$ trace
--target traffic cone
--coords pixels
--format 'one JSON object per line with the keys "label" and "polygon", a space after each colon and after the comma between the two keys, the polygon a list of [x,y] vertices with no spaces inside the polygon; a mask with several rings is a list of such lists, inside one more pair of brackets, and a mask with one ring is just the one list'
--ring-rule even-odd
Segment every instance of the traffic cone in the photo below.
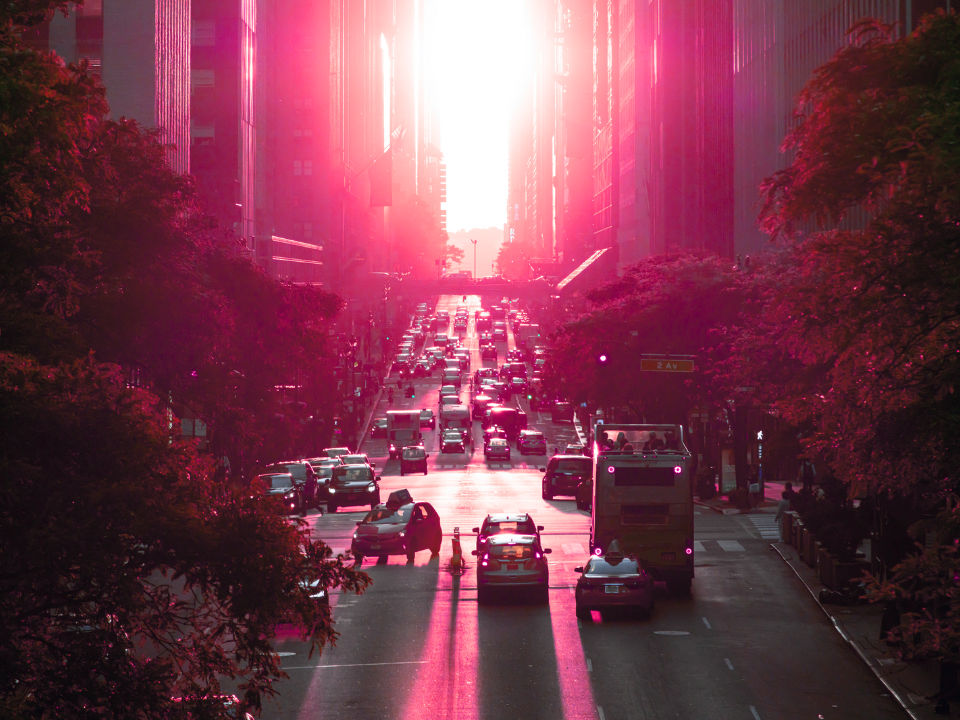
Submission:
{"label": "traffic cone", "polygon": [[452,539],[452,552],[451,565],[456,568],[462,567],[463,563],[462,552],[459,534],[459,529],[457,526],[454,530],[454,535]]}

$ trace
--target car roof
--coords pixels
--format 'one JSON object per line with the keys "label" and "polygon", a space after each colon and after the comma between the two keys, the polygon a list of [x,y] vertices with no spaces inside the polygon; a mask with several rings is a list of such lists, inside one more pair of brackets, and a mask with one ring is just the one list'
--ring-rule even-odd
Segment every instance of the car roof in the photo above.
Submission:
{"label": "car roof", "polygon": [[529,513],[512,513],[514,514],[503,513],[495,514],[491,513],[486,517],[485,522],[524,522],[531,519]]}
{"label": "car roof", "polygon": [[507,441],[506,438],[495,437],[490,439],[490,445],[496,444],[499,445],[507,445]]}
{"label": "car roof", "polygon": [[292,473],[262,473],[256,477],[275,477],[288,476],[292,477]]}
{"label": "car roof", "polygon": [[350,464],[344,464],[339,466],[335,469],[352,469],[357,468],[370,469],[369,465],[362,463],[352,463]]}
{"label": "car roof", "polygon": [[501,534],[490,536],[488,542],[492,545],[531,545],[536,543],[536,536],[527,534]]}

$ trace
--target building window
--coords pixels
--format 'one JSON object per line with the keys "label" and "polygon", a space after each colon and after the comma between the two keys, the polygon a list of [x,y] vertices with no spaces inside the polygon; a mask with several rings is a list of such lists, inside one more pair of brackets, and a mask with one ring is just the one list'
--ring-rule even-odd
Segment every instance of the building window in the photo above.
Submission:
{"label": "building window", "polygon": [[213,69],[193,69],[191,72],[191,91],[193,92],[199,89],[211,89],[215,87],[215,73]]}
{"label": "building window", "polygon": [[312,176],[312,160],[305,160],[303,163],[303,175],[308,176]]}
{"label": "building window", "polygon": [[192,46],[200,46],[211,47],[216,45],[216,25],[214,20],[192,20]]}
{"label": "building window", "polygon": [[215,134],[214,125],[194,125],[191,120],[191,145],[196,146],[208,146],[214,144]]}
{"label": "building window", "polygon": [[303,225],[303,239],[311,239],[313,235],[313,228],[311,222],[305,222]]}
{"label": "building window", "polygon": [[293,172],[294,176],[299,176],[303,174],[303,162],[300,160],[293,160]]}

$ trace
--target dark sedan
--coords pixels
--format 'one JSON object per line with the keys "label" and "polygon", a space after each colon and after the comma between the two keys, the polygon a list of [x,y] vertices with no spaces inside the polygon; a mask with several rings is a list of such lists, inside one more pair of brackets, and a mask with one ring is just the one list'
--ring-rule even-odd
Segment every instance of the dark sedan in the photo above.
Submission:
{"label": "dark sedan", "polygon": [[510,452],[510,447],[506,438],[492,438],[485,446],[484,454],[487,459],[498,458],[504,459],[509,461],[511,459]]}
{"label": "dark sedan", "polygon": [[362,505],[368,505],[372,508],[380,502],[379,483],[379,477],[375,476],[372,468],[364,463],[355,465],[344,465],[333,468],[333,476],[330,483],[328,504],[328,512],[335,513],[340,507]]}
{"label": "dark sedan", "polygon": [[458,430],[450,430],[444,432],[441,442],[440,453],[464,453],[465,451],[463,436]]}
{"label": "dark sedan", "polygon": [[580,573],[575,590],[576,614],[580,620],[590,619],[590,611],[622,607],[633,609],[644,618],[649,617],[654,608],[654,581],[645,571],[636,558],[626,556],[620,551],[617,541],[613,541],[604,556],[592,556],[584,567],[575,568],[575,572]]}
{"label": "dark sedan", "polygon": [[414,472],[422,472],[425,476],[427,473],[427,455],[423,446],[409,446],[402,449],[400,461],[400,476]]}
{"label": "dark sedan", "polygon": [[406,555],[408,562],[413,562],[415,552],[428,548],[434,556],[438,554],[442,543],[442,532],[439,517],[430,503],[414,503],[406,490],[391,493],[387,503],[377,506],[359,523],[352,539],[351,550],[359,565],[366,556],[384,557],[390,555]]}
{"label": "dark sedan", "polygon": [[517,442],[517,447],[521,455],[525,455],[529,453],[536,454],[546,454],[546,440],[542,432],[532,430],[520,430]]}
{"label": "dark sedan", "polygon": [[300,487],[294,480],[290,473],[268,473],[256,476],[255,482],[263,484],[263,492],[266,496],[278,498],[282,503],[283,509],[286,514],[296,514],[303,511],[303,499]]}

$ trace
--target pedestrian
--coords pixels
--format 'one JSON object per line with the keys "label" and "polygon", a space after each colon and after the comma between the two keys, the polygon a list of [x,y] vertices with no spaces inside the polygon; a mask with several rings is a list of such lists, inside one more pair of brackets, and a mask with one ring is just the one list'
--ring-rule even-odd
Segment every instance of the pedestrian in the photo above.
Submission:
{"label": "pedestrian", "polygon": [[388,391],[387,395],[388,405],[392,405],[394,400],[394,391],[392,387],[387,390]]}
{"label": "pedestrian", "polygon": [[797,493],[793,488],[793,483],[789,481],[785,483],[784,490],[784,495],[787,499],[791,501],[795,501]]}
{"label": "pedestrian", "polygon": [[779,502],[777,507],[776,518],[780,535],[780,542],[786,542],[783,524],[783,515],[790,510],[790,498],[787,490],[782,491],[782,498]]}
{"label": "pedestrian", "polygon": [[803,460],[798,472],[798,480],[802,482],[804,490],[812,492],[812,488],[816,478],[817,472],[815,466],[810,459]]}

